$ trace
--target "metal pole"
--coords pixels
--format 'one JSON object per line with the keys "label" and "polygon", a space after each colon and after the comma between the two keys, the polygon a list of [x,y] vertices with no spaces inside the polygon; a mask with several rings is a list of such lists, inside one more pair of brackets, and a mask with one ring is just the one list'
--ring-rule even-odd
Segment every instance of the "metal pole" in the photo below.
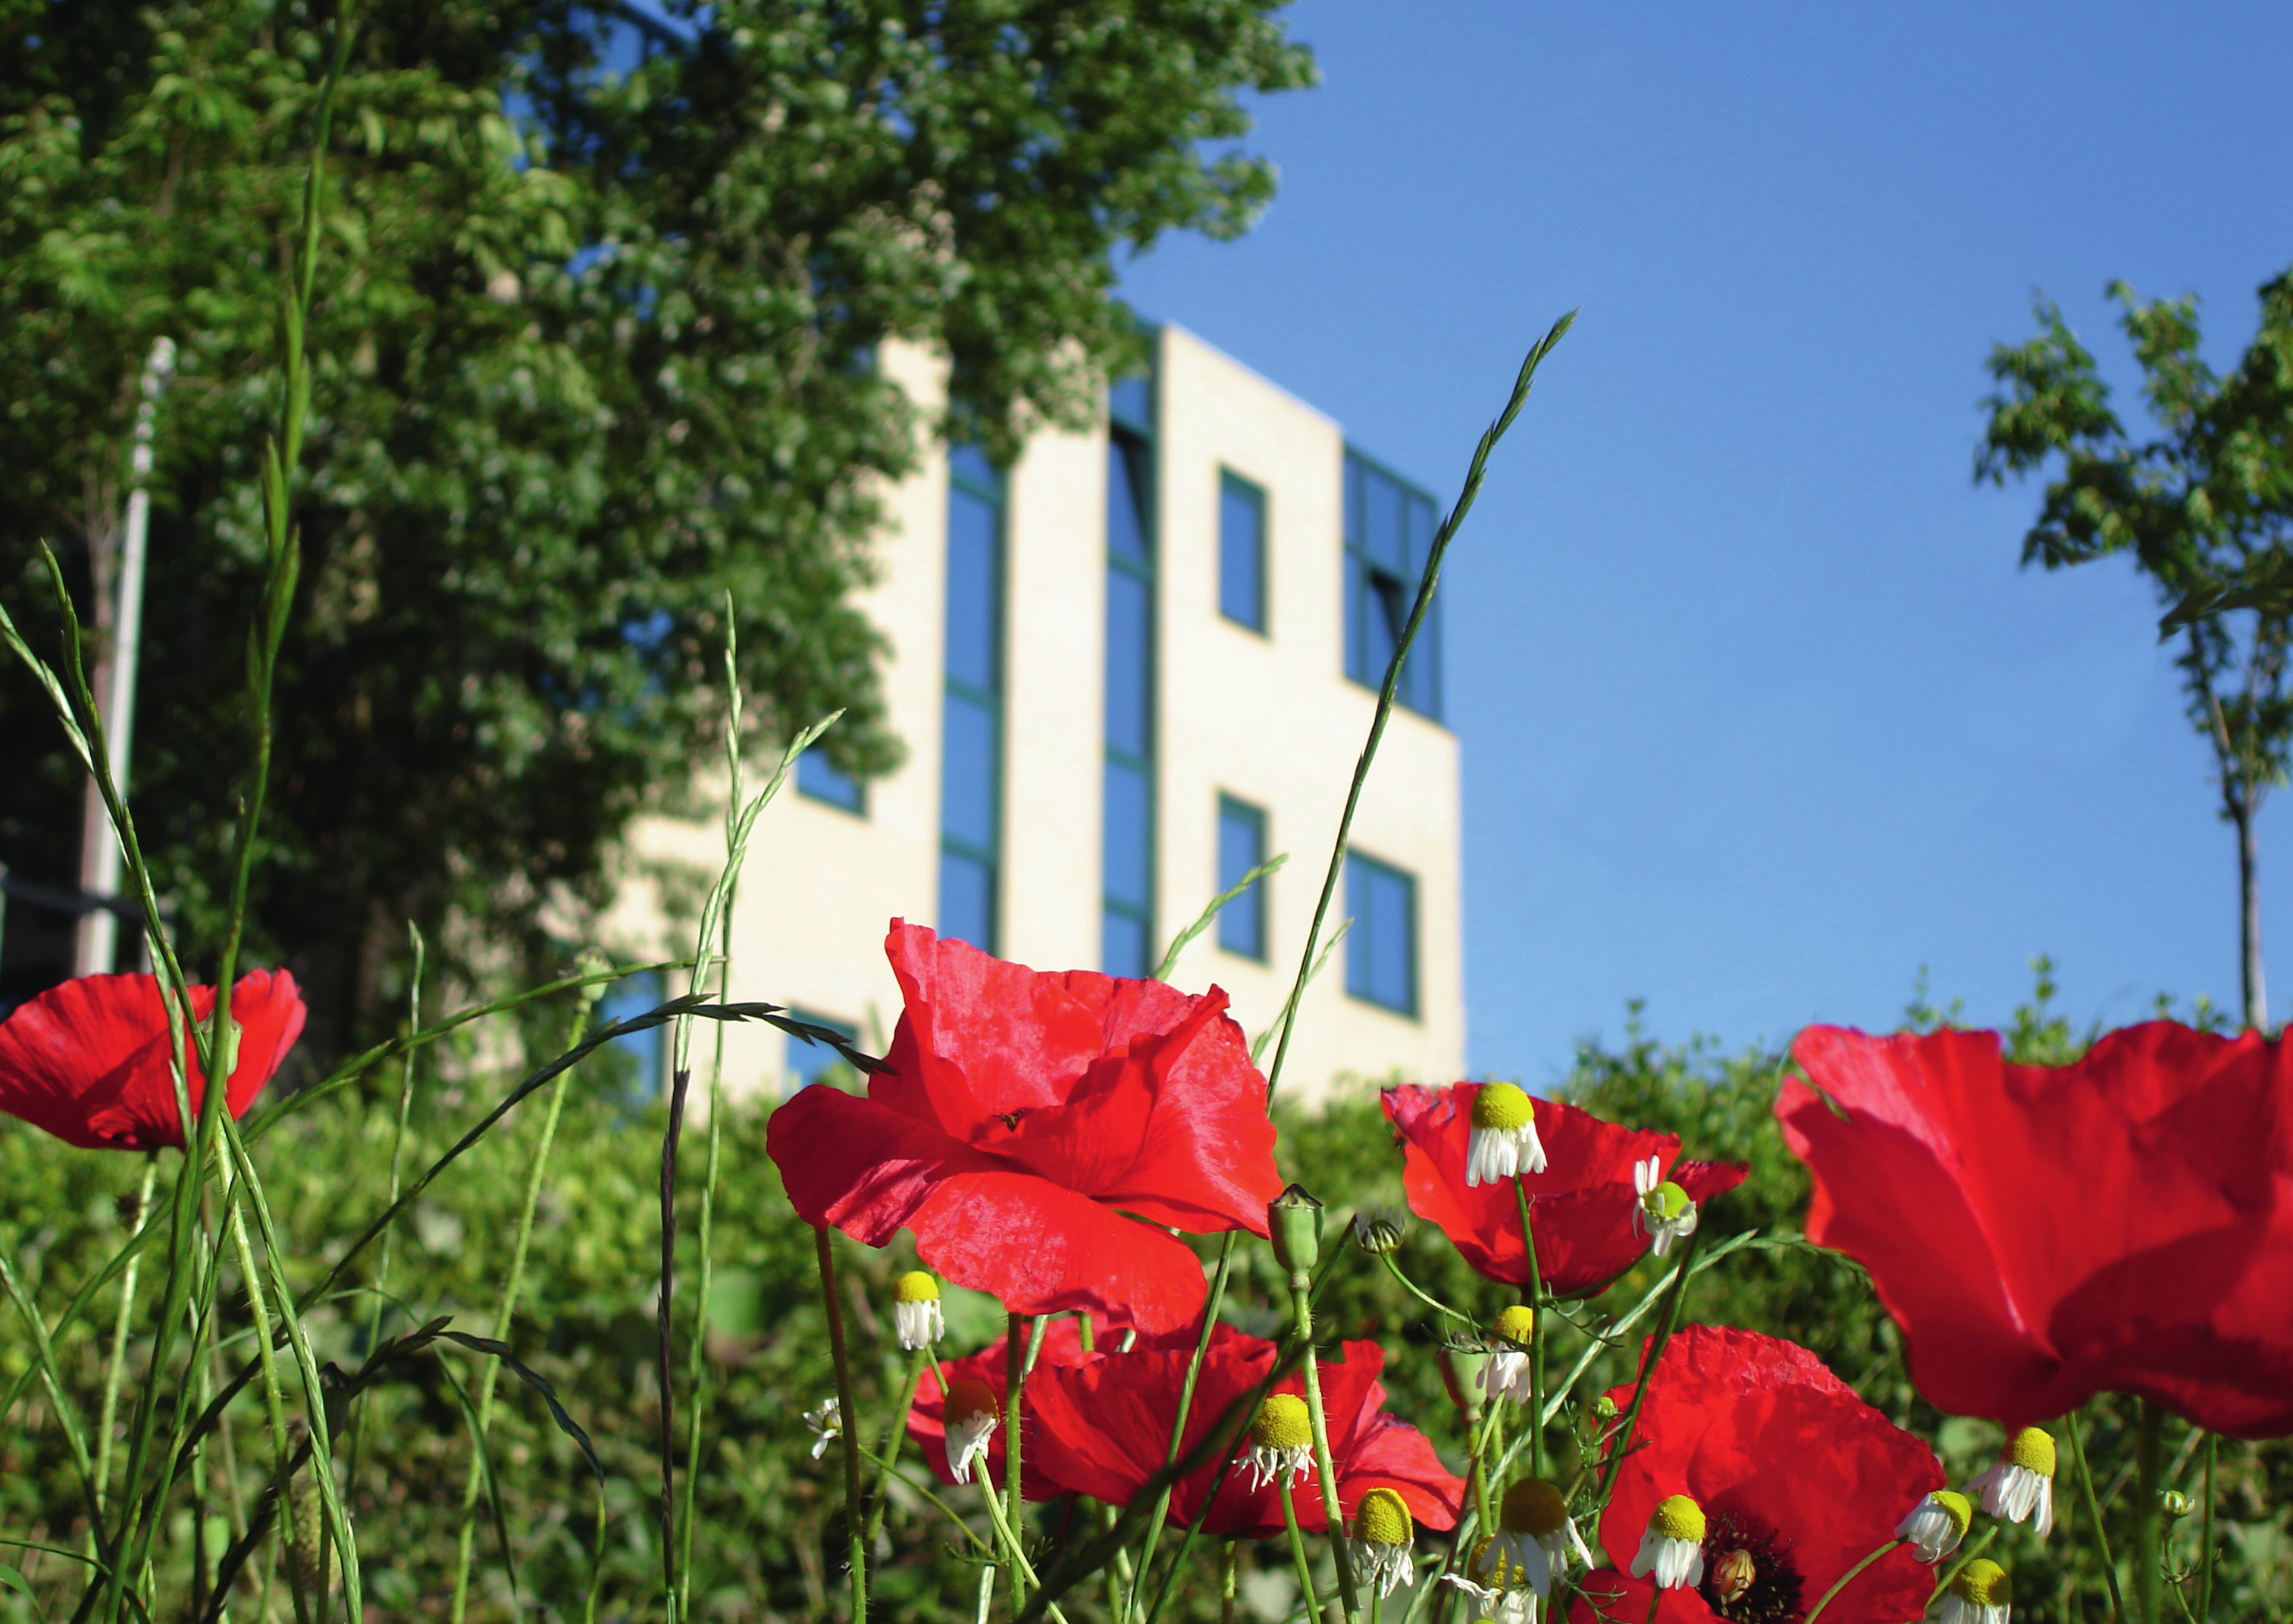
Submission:
{"label": "metal pole", "polygon": [[[164,335],[155,340],[142,375],[142,394],[134,432],[131,492],[126,505],[115,618],[110,683],[98,699],[103,711],[109,769],[123,798],[127,792],[134,725],[149,514],[148,483],[152,468],[156,408],[175,362],[175,344]],[[112,909],[97,907],[82,915],[77,934],[75,974],[108,974],[116,966],[117,918]],[[107,901],[117,893],[121,852],[116,833],[99,838],[93,820],[88,828],[93,849],[82,856],[82,890]]]}

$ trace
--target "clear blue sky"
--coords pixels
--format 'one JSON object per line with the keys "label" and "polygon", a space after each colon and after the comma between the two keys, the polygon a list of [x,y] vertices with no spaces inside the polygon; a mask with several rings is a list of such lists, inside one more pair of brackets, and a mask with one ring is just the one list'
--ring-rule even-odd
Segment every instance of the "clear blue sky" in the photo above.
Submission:
{"label": "clear blue sky", "polygon": [[[2254,287],[2293,263],[2293,7],[2250,5],[1395,6],[1305,0],[1289,16],[1322,62],[1323,87],[1261,102],[1253,148],[1280,165],[1280,198],[1242,243],[1175,240],[1125,269],[1124,291],[1147,317],[1178,321],[1334,416],[1355,440],[1447,497],[1526,346],[1564,309],[1583,311],[1498,461],[1447,578],[1452,719],[1463,740],[1470,1062],[1476,1071],[1549,1081],[1586,1037],[1616,1038],[1636,996],[1658,1035],[1781,1039],[1807,1021],[1892,1025],[1925,965],[1938,998],[1996,1023],[2030,990],[2030,956],[2051,952],[2073,1017],[2134,1020],[2161,989],[2235,1006],[2234,860],[2145,586],[2119,561],[2051,576],[2017,567],[2038,489],[1976,489],[1969,480],[1990,344],[2029,335],[2032,290],[2051,293],[2122,385],[2132,375],[2103,287],[2203,296],[2216,364],[2231,363],[2254,327]],[[2276,1015],[2293,1013],[2293,791],[2263,819],[2265,939],[2277,948]]]}

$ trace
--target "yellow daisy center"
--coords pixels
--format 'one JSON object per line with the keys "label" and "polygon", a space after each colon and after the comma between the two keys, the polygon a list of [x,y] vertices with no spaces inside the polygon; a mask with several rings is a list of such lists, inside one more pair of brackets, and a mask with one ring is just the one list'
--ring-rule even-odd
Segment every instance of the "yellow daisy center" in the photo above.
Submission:
{"label": "yellow daisy center", "polygon": [[1971,1524],[1973,1507],[1966,1497],[1952,1491],[1941,1490],[1933,1492],[1927,1498],[1949,1518],[1955,1536],[1963,1538]]}
{"label": "yellow daisy center", "polygon": [[1381,1545],[1394,1546],[1410,1543],[1414,1534],[1414,1522],[1408,1508],[1398,1492],[1390,1488],[1379,1487],[1370,1490],[1362,1499],[1356,1514],[1355,1531],[1357,1539]]}
{"label": "yellow daisy center", "polygon": [[1474,1128],[1510,1131],[1527,1127],[1534,1119],[1534,1106],[1528,1095],[1516,1085],[1500,1082],[1483,1085],[1476,1094],[1470,1116]]}
{"label": "yellow daisy center", "polygon": [[1654,1509],[1649,1521],[1649,1528],[1665,1539],[1700,1542],[1706,1535],[1706,1523],[1703,1510],[1695,1500],[1686,1495],[1673,1495],[1661,1500]]}
{"label": "yellow daisy center", "polygon": [[1533,1310],[1526,1305],[1514,1305],[1503,1312],[1495,1322],[1493,1329],[1495,1335],[1508,1343],[1525,1347],[1533,1342],[1535,1328],[1535,1316]]}
{"label": "yellow daisy center", "polygon": [[2008,1442],[2002,1458],[2012,1464],[2049,1478],[2054,1477],[2056,1466],[2056,1446],[2050,1434],[2038,1427],[2025,1427]]}
{"label": "yellow daisy center", "polygon": [[1544,1538],[1559,1533],[1567,1524],[1566,1503],[1560,1491],[1550,1482],[1536,1478],[1527,1478],[1512,1484],[1505,1492],[1501,1505],[1500,1524],[1504,1531]]}
{"label": "yellow daisy center", "polygon": [[1967,1603],[1984,1607],[2005,1606],[2011,1603],[2012,1589],[2009,1575],[1999,1564],[1986,1558],[1977,1558],[1965,1566],[1951,1584],[1952,1592]]}
{"label": "yellow daisy center", "polygon": [[937,1283],[929,1273],[919,1270],[903,1274],[895,1284],[895,1301],[904,1304],[939,1300],[941,1294]]}
{"label": "yellow daisy center", "polygon": [[1682,1186],[1666,1180],[1648,1192],[1642,1198],[1642,1205],[1650,1215],[1660,1219],[1673,1219],[1681,1216],[1689,1206],[1689,1199]]}
{"label": "yellow daisy center", "polygon": [[1276,1394],[1267,1401],[1252,1426],[1252,1439],[1254,1445],[1283,1450],[1305,1448],[1311,1440],[1310,1415],[1303,1400],[1293,1394]]}

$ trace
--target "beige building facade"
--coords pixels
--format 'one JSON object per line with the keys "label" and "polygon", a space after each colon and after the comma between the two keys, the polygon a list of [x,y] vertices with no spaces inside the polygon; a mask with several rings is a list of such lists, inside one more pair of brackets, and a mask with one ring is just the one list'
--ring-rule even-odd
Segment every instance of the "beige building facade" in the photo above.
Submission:
{"label": "beige building facade", "polygon": [[[898,772],[859,786],[814,755],[758,822],[733,917],[733,996],[769,1000],[852,1031],[864,1048],[887,1043],[900,999],[880,946],[889,918],[917,920],[1034,967],[1145,974],[1214,895],[1265,857],[1289,856],[1184,949],[1169,979],[1190,991],[1220,985],[1252,1038],[1274,1022],[1292,979],[1386,659],[1438,516],[1430,498],[1347,444],[1338,425],[1182,329],[1157,330],[1151,376],[1118,384],[1091,432],[1037,434],[1008,470],[968,448],[934,453],[894,492],[866,610],[888,637],[885,698],[909,756]],[[1350,1077],[1445,1082],[1463,1075],[1458,740],[1441,723],[1438,618],[1418,645],[1357,819],[1333,920],[1355,923],[1301,1006],[1287,1086],[1312,1096]],[[727,1033],[727,1085],[736,1092],[783,1092],[818,1074],[833,1057],[759,1026]],[[638,865],[717,866],[719,828],[651,817],[633,835]],[[608,945],[632,957],[677,950],[641,883],[607,922]],[[939,369],[921,352],[887,350],[882,361],[927,405],[941,388]]]}

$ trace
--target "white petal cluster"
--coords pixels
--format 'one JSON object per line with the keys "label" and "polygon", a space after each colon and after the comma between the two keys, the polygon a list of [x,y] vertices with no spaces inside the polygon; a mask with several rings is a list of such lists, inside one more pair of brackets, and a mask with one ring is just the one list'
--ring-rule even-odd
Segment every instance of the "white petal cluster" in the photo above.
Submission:
{"label": "white petal cluster", "polygon": [[1698,1224],[1698,1210],[1693,1201],[1686,1200],[1677,1184],[1668,1184],[1661,1178],[1661,1159],[1654,1155],[1634,1165],[1634,1184],[1638,1197],[1632,1217],[1634,1232],[1649,1234],[1653,1256],[1664,1257],[1673,1242],[1694,1233]]}
{"label": "white petal cluster", "polygon": [[2003,1458],[1992,1464],[1969,1483],[1966,1491],[1971,1496],[1980,1493],[1981,1507],[1987,1515],[2017,1523],[2034,1519],[2035,1531],[2042,1539],[2050,1533],[2053,1526],[2053,1477]]}
{"label": "white petal cluster", "polygon": [[840,1437],[840,1411],[838,1400],[831,1398],[822,1401],[803,1412],[803,1421],[815,1435],[810,1452],[813,1461],[821,1459],[831,1443]]}
{"label": "white petal cluster", "polygon": [[981,1412],[950,1420],[945,1425],[945,1441],[952,1477],[959,1483],[968,1483],[975,1462],[984,1466],[998,1418],[991,1412]]}

